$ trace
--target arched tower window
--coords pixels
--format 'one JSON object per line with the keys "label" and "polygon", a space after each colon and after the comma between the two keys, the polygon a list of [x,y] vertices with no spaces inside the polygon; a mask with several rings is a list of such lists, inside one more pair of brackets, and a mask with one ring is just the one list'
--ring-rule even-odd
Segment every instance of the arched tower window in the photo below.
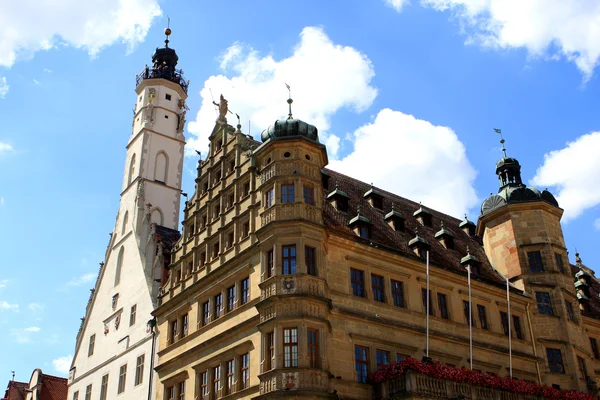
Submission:
{"label": "arched tower window", "polygon": [[127,227],[128,221],[128,211],[126,211],[123,218],[121,233],[123,235],[125,232]]}
{"label": "arched tower window", "polygon": [[168,159],[166,153],[161,151],[157,154],[155,162],[155,167],[154,178],[156,182],[162,183],[166,183],[168,168]]}
{"label": "arched tower window", "polygon": [[162,226],[163,222],[163,216],[162,212],[159,208],[155,208],[151,213],[151,223],[155,223]]}
{"label": "arched tower window", "polygon": [[115,273],[115,280],[114,284],[115,286],[119,284],[120,282],[121,273],[124,255],[124,247],[121,247],[121,248],[118,255]]}
{"label": "arched tower window", "polygon": [[130,161],[128,173],[127,185],[130,185],[133,179],[136,161],[136,154],[133,154]]}

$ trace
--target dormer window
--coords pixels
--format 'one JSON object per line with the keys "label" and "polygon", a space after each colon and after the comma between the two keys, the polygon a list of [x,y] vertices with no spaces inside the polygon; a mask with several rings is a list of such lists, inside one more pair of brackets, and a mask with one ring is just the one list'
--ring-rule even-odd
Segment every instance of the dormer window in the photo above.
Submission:
{"label": "dormer window", "polygon": [[467,255],[461,259],[460,263],[463,267],[468,268],[470,268],[472,276],[477,277],[479,276],[480,272],[480,267],[481,263],[478,259],[478,258],[473,255],[470,254],[470,250],[467,246]]}
{"label": "dormer window", "polygon": [[442,245],[447,249],[450,250],[454,250],[455,246],[454,239],[455,238],[454,234],[445,228],[443,223],[442,221],[440,230],[435,234],[435,238],[439,240]]}
{"label": "dormer window", "polygon": [[385,215],[384,220],[389,226],[396,231],[403,232],[405,231],[405,223],[404,225],[405,220],[404,216],[399,212],[395,210],[394,204],[392,204],[392,209],[389,213]]}
{"label": "dormer window", "polygon": [[418,256],[421,258],[426,258],[427,253],[430,248],[429,242],[425,239],[419,236],[418,231],[415,231],[415,236],[408,243],[409,248]]}
{"label": "dormer window", "polygon": [[363,196],[369,203],[372,207],[379,209],[383,209],[383,197],[381,193],[379,192],[371,185],[371,187]]}
{"label": "dormer window", "polygon": [[459,228],[463,230],[464,232],[470,236],[474,236],[475,234],[476,227],[474,223],[468,220],[466,213],[463,221],[459,224]]}
{"label": "dormer window", "polygon": [[413,215],[421,225],[428,227],[432,227],[432,216],[430,212],[422,206],[418,209],[418,210],[413,213]]}
{"label": "dormer window", "polygon": [[359,211],[356,216],[350,220],[348,226],[360,237],[364,239],[370,239],[371,235],[371,228],[372,224],[370,220],[362,215],[361,216]]}
{"label": "dormer window", "polygon": [[327,198],[338,211],[344,212],[348,212],[348,206],[349,196],[344,192],[339,189],[336,183],[336,189],[332,192],[328,194]]}
{"label": "dormer window", "polygon": [[329,188],[329,182],[330,178],[327,172],[323,170],[321,170],[321,180],[323,189],[328,190]]}

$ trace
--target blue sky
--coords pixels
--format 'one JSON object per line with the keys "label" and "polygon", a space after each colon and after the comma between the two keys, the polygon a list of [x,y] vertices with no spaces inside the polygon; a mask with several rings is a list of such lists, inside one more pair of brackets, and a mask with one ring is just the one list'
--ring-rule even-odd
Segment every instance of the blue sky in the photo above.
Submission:
{"label": "blue sky", "polygon": [[285,81],[292,86],[295,116],[317,125],[330,154],[330,167],[459,217],[466,211],[472,220],[478,217],[481,201],[498,187],[493,167],[501,154],[493,128],[503,129],[509,154],[520,159],[524,180],[540,188],[550,187],[565,210],[563,227],[572,262],[576,247],[587,265],[594,268],[600,260],[595,248],[600,237],[600,160],[600,122],[597,116],[599,42],[593,33],[599,30],[600,6],[593,0],[476,1],[472,0],[308,1],[210,2],[204,1],[106,0],[100,11],[90,2],[59,0],[49,9],[3,2],[0,6],[0,196],[0,240],[3,252],[0,268],[0,379],[10,379],[10,370],[17,371],[17,380],[28,380],[35,367],[47,373],[66,375],[78,328],[114,223],[124,167],[125,145],[130,133],[136,74],[150,61],[154,48],[163,44],[167,13],[172,18],[172,42],[190,84],[187,133],[189,154],[184,165],[184,191],[192,193],[196,159],[193,149],[203,151],[216,114],[210,98],[224,94],[232,111],[239,113],[245,130],[256,136],[271,123],[287,114]]}

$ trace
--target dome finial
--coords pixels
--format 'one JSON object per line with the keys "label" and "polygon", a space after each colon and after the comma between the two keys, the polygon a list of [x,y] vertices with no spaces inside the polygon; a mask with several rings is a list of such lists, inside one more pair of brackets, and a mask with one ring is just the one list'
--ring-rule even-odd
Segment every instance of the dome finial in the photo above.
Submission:
{"label": "dome finial", "polygon": [[165,43],[165,47],[167,47],[168,49],[169,37],[172,32],[170,28],[170,17],[167,16],[168,20],[168,24],[167,28],[165,28],[164,32],[166,36]]}
{"label": "dome finial", "polygon": [[503,138],[502,134],[501,129],[495,128],[493,128],[496,133],[500,135],[501,139],[500,142],[502,145],[502,149],[505,158],[507,157],[505,145],[504,147],[505,140]]}
{"label": "dome finial", "polygon": [[286,83],[285,82],[286,87],[288,90],[288,98],[287,102],[289,106],[289,110],[288,119],[289,120],[293,119],[292,112],[292,106],[293,100],[291,97],[291,86]]}

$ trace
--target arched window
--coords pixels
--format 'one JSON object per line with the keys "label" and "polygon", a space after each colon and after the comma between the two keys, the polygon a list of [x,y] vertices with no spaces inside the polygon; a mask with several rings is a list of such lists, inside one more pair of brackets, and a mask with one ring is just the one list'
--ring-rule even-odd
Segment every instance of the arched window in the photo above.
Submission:
{"label": "arched window", "polygon": [[155,208],[151,213],[151,223],[155,223],[162,226],[163,222],[163,216],[162,212],[159,208]]}
{"label": "arched window", "polygon": [[121,234],[123,235],[125,232],[127,227],[128,221],[128,211],[126,211],[123,218]]}
{"label": "arched window", "polygon": [[124,247],[121,247],[121,248],[118,255],[115,273],[115,279],[114,284],[115,286],[119,284],[120,282],[121,273],[123,261],[124,253]]}
{"label": "arched window", "polygon": [[127,185],[130,185],[133,179],[136,161],[136,154],[133,154],[133,155],[130,161],[128,175]]}
{"label": "arched window", "polygon": [[157,154],[155,164],[155,169],[154,178],[156,182],[162,183],[166,183],[168,168],[168,159],[165,153],[161,151]]}

